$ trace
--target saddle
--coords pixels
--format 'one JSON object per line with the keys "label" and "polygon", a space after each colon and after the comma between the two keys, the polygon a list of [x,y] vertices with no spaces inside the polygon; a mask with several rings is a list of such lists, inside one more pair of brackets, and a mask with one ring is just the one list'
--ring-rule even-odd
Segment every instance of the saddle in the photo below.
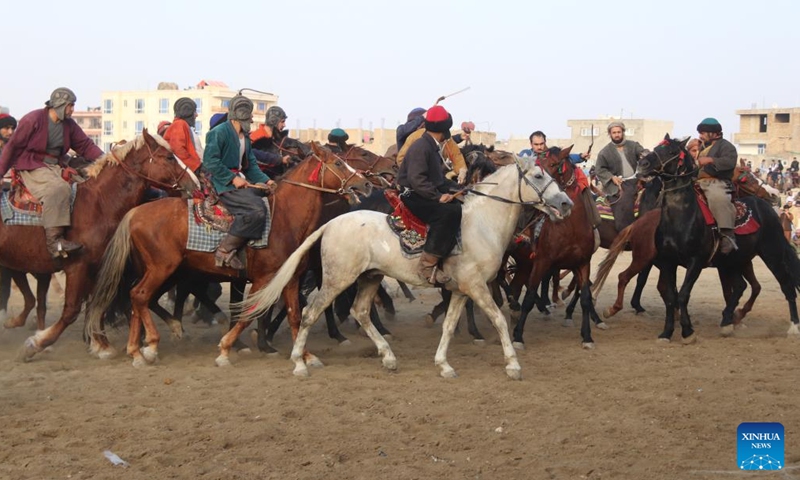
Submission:
{"label": "saddle", "polygon": [[[42,205],[29,191],[16,169],[11,169],[10,173],[11,179],[11,185],[8,197],[9,202],[15,210],[35,216],[42,216]],[[66,167],[62,169],[62,178],[71,185],[75,183],[80,183],[83,179],[76,170],[70,167]]]}
{"label": "saddle", "polygon": [[[612,206],[612,202],[609,201],[608,197],[602,196],[596,198],[596,207],[602,219],[614,221],[614,215]],[[640,202],[644,192],[644,189],[640,189],[637,193],[634,203],[633,211],[634,213],[634,218],[638,218],[639,214]]]}
{"label": "saddle", "polygon": [[[734,233],[737,235],[748,235],[756,232],[760,227],[760,225],[753,215],[752,211],[748,205],[738,200],[733,201],[736,211]],[[716,222],[710,209],[705,194],[697,183],[694,183],[693,188],[699,206],[703,214],[707,226],[715,226]]]}
{"label": "saddle", "polygon": [[393,210],[387,217],[387,223],[394,234],[399,238],[402,249],[408,255],[413,255],[421,252],[426,240],[427,230],[427,225],[406,208],[400,198],[397,190],[387,188],[383,193]]}

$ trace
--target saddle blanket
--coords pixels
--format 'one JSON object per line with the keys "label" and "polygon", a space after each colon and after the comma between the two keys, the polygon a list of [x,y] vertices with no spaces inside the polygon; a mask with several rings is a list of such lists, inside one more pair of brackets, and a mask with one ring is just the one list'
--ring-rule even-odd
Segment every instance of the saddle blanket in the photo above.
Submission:
{"label": "saddle blanket", "polygon": [[[222,231],[214,228],[209,224],[197,219],[194,210],[193,199],[188,199],[188,235],[186,248],[188,250],[204,252],[213,252],[227,233],[226,231]],[[247,245],[252,248],[266,248],[268,245],[268,240],[271,227],[271,213],[269,206],[268,198],[264,196],[263,200],[267,208],[266,224],[261,238],[257,240],[250,240]]]}
{"label": "saddle blanket", "polygon": [[[734,202],[736,212],[734,226],[734,233],[737,235],[748,235],[756,232],[760,227],[758,221],[754,218],[753,213],[746,203],[736,200]],[[698,204],[702,212],[707,225],[711,226],[716,225],[712,212],[708,206],[706,198],[699,186],[695,186],[695,192]]]}
{"label": "saddle blanket", "polygon": [[[16,208],[9,199],[10,191],[3,191],[0,197],[0,216],[5,225],[14,226],[42,226],[42,222],[41,213],[31,210],[24,210]],[[75,200],[77,192],[77,183],[71,184],[70,206],[70,210],[73,210]]]}
{"label": "saddle blanket", "polygon": [[[606,197],[597,197],[596,202],[597,209],[600,215],[601,219],[613,221],[614,217],[611,205],[609,203]],[[634,204],[634,218],[638,218],[639,212],[640,197],[638,194],[636,200]]]}

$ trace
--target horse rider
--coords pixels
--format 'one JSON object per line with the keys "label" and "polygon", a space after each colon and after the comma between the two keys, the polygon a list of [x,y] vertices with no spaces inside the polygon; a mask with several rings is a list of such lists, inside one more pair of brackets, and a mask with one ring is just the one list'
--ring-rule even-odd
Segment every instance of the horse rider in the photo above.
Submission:
{"label": "horse rider", "polygon": [[419,141],[414,142],[408,150],[405,161],[400,166],[397,182],[403,191],[401,198],[405,206],[417,217],[429,225],[428,235],[418,264],[417,273],[426,284],[444,284],[450,279],[441,270],[440,260],[449,255],[456,243],[461,221],[461,206],[459,202],[452,202],[454,196],[448,192],[449,183],[445,178],[442,166],[445,160],[441,152],[446,140],[446,136],[453,124],[452,116],[441,106],[436,105],[427,110],[424,123],[425,130]]}
{"label": "horse rider", "polygon": [[[639,143],[625,138],[626,127],[621,121],[615,121],[608,125],[607,132],[612,141],[602,149],[598,155],[596,163],[596,174],[602,183],[604,191],[614,213],[616,230],[621,231],[633,218],[622,218],[621,189],[623,181],[634,176],[637,166],[638,160],[644,149]],[[627,200],[629,209],[632,214],[635,195]]]}
{"label": "horse rider", "polygon": [[171,124],[167,129],[163,137],[169,144],[172,151],[178,159],[179,159],[194,172],[198,170],[202,164],[203,150],[198,137],[194,130],[197,117],[197,105],[193,99],[186,97],[181,97],[173,104],[173,109],[175,117]]}
{"label": "horse rider", "polygon": [[[595,202],[591,194],[590,182],[581,168],[575,166],[574,170],[575,180],[580,189],[580,193],[584,198],[587,214],[593,228],[597,228],[602,221]],[[547,155],[549,150],[546,141],[546,135],[541,131],[536,130],[529,137],[531,147],[529,156],[533,156],[538,160],[543,160]],[[584,162],[590,158],[590,154],[586,153],[570,154],[569,161],[574,165]],[[520,153],[528,153],[524,151]]]}
{"label": "horse rider", "polygon": [[424,117],[426,110],[418,106],[410,111],[407,116],[407,122],[397,127],[396,132],[396,143],[398,152],[402,149],[408,136],[419,129],[424,126]]}
{"label": "horse rider", "polygon": [[[459,134],[452,137],[449,128],[444,134],[444,142],[440,145],[442,157],[445,159],[444,166],[446,170],[445,176],[449,179],[457,178],[458,184],[464,184],[468,168],[466,162],[458,144],[469,138],[469,133]],[[411,146],[425,134],[427,128],[424,123],[420,128],[408,135],[402,147],[398,152],[397,157],[397,163],[401,166]]]}
{"label": "horse rider", "polygon": [[[206,144],[202,163],[211,175],[211,182],[222,203],[234,217],[232,226],[215,251],[215,262],[218,267],[225,266],[239,270],[246,268],[236,255],[237,250],[244,246],[249,239],[258,239],[262,236],[266,222],[267,208],[263,201],[264,187],[274,191],[277,184],[259,169],[251,149],[249,134],[252,122],[253,101],[241,95],[236,95],[230,101],[227,121],[220,123],[206,134]],[[251,183],[261,188],[251,188]]]}
{"label": "horse rider", "polygon": [[91,162],[103,155],[102,150],[95,145],[72,118],[77,97],[70,89],[62,87],[54,90],[43,109],[35,110],[22,117],[15,132],[0,155],[0,177],[4,176],[11,167],[15,168],[28,190],[42,205],[42,221],[45,231],[47,248],[53,257],[65,256],[82,248],[81,244],[63,239],[65,228],[71,225],[70,206],[71,186],[62,177],[62,167],[65,154],[71,149]]}
{"label": "horse rider", "polygon": [[10,138],[17,126],[17,122],[15,118],[8,114],[2,113],[4,114],[0,114],[0,156],[2,153],[3,147],[7,144]]}
{"label": "horse rider", "polygon": [[346,143],[350,136],[341,128],[335,128],[327,135],[327,144],[324,146],[337,155],[345,154],[350,147]]}
{"label": "horse rider", "polygon": [[733,144],[723,138],[721,125],[716,119],[708,117],[702,120],[697,129],[702,144],[697,162],[701,168],[698,176],[697,183],[702,189],[708,201],[708,205],[716,221],[722,237],[719,251],[726,255],[737,248],[734,231],[736,210],[731,198],[731,182],[734,169],[737,163],[738,153]]}

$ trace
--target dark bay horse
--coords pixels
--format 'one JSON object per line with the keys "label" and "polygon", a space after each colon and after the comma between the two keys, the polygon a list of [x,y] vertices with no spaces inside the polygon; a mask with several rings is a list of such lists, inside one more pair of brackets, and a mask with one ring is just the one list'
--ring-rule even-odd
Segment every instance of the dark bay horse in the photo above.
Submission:
{"label": "dark bay horse", "polygon": [[[37,330],[43,330],[45,327],[46,305],[50,282],[53,277],[49,274],[34,274],[37,281],[37,291],[35,297],[28,282],[26,272],[11,270],[0,266],[0,321],[4,320],[3,328],[16,328],[24,326],[31,311],[36,307],[37,321]],[[6,314],[11,291],[11,283],[12,279],[17,286],[24,299],[23,310],[13,318],[6,318]]]}
{"label": "dark bay horse", "polygon": [[[101,157],[88,169],[90,178],[78,186],[72,217],[72,227],[67,230],[67,239],[83,244],[83,249],[66,259],[57,262],[47,253],[43,228],[36,226],[7,226],[0,222],[0,264],[9,269],[37,274],[51,274],[62,269],[66,275],[65,301],[61,316],[56,323],[28,338],[20,355],[25,361],[55,342],[63,332],[76,318],[86,297],[91,290],[107,244],[125,214],[143,201],[146,188],[150,186],[173,190],[184,189],[191,192],[195,187],[193,180],[186,174],[187,168],[173,156],[167,144],[159,137],[151,137],[145,129],[141,136],[128,143],[114,147],[111,152]],[[105,357],[112,354],[103,344],[92,344],[92,353]]]}
{"label": "dark bay horse", "polygon": [[[791,324],[788,335],[800,335],[795,293],[800,287],[800,260],[783,235],[778,215],[768,203],[760,198],[750,196],[739,199],[751,210],[760,227],[756,232],[746,235],[737,235],[738,250],[724,256],[717,252],[718,236],[706,223],[694,190],[694,176],[698,170],[693,159],[685,149],[687,140],[679,141],[666,135],[664,141],[651,152],[639,160],[637,174],[641,177],[656,175],[664,180],[664,198],[659,225],[655,238],[657,253],[655,264],[660,269],[659,288],[666,310],[664,329],[658,340],[669,341],[674,333],[675,311],[679,309],[683,343],[693,343],[696,339],[688,310],[688,304],[692,289],[703,268],[714,265],[730,291],[722,315],[722,335],[730,335],[733,331],[734,311],[745,289],[744,268],[756,254],[760,256],[780,285],[789,306]],[[683,284],[678,292],[676,273],[679,264],[687,269]]]}
{"label": "dark bay horse", "polygon": [[[87,309],[86,333],[95,342],[105,341],[103,330],[103,315],[114,297],[128,258],[132,257],[140,278],[131,290],[132,311],[127,352],[132,358],[135,367],[156,361],[159,335],[150,315],[148,305],[156,292],[178,268],[201,272],[218,279],[237,279],[241,273],[225,267],[216,267],[213,253],[186,250],[189,212],[185,200],[167,198],[143,205],[131,211],[122,221],[106,251],[96,288]],[[261,249],[246,248],[246,277],[254,283],[251,288],[255,291],[266,285],[286,259],[318,225],[325,192],[348,196],[372,190],[371,183],[362,175],[330,152],[314,145],[313,154],[297,165],[283,177],[270,203],[272,219],[269,247]],[[287,306],[293,335],[298,331],[300,318],[298,274],[293,277],[283,292],[283,299]],[[219,366],[229,365],[228,353],[245,325],[237,323],[220,341],[221,356],[216,360]],[[146,347],[140,350],[140,335],[144,324]],[[316,358],[309,354],[309,362]]]}

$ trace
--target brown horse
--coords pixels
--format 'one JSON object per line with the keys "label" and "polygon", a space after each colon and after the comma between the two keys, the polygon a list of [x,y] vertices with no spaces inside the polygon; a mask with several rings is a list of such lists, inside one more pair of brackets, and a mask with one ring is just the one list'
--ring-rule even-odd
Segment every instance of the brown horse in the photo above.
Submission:
{"label": "brown horse", "polygon": [[[177,199],[163,199],[135,208],[122,220],[105,254],[98,282],[87,310],[86,333],[95,342],[107,341],[103,333],[103,315],[114,296],[127,260],[131,255],[141,277],[131,290],[132,312],[127,352],[133,359],[133,366],[141,366],[156,360],[159,335],[150,315],[148,304],[163,283],[179,268],[202,272],[221,279],[237,279],[241,273],[225,267],[216,267],[213,253],[186,250],[188,231],[188,209],[185,201]],[[339,158],[314,144],[312,154],[283,176],[271,203],[272,222],[269,247],[261,249],[246,248],[247,263],[246,277],[253,282],[252,290],[256,291],[266,285],[286,259],[318,225],[323,205],[323,196],[327,193],[349,196],[356,192],[367,193],[372,189],[370,181]],[[298,273],[283,291],[283,299],[288,307],[293,336],[299,328],[300,315]],[[228,353],[246,324],[236,323],[220,342],[221,355],[216,362],[220,366],[229,364]],[[140,336],[142,324],[145,329],[146,347],[140,350]],[[315,358],[309,354],[309,362]]]}
{"label": "brown horse", "polygon": [[584,348],[594,348],[590,327],[590,317],[599,319],[595,312],[589,287],[591,258],[596,248],[594,231],[586,208],[585,201],[575,175],[575,167],[569,159],[570,147],[564,150],[554,147],[549,150],[545,158],[538,161],[542,166],[566,192],[574,204],[571,215],[561,223],[545,222],[535,248],[535,255],[527,281],[527,291],[522,306],[519,320],[514,330],[513,337],[515,348],[520,349],[524,348],[523,332],[527,316],[531,310],[537,298],[536,290],[543,278],[553,269],[570,269],[576,274],[581,292],[580,300],[583,313],[581,332]]}
{"label": "brown horse", "polygon": [[[31,311],[36,307],[37,321],[37,330],[43,330],[45,326],[46,306],[47,295],[52,277],[50,274],[34,274],[37,281],[37,291],[35,297],[31,289],[25,272],[15,271],[0,266],[0,321],[4,321],[3,328],[16,328],[24,326]],[[11,283],[12,279],[23,296],[24,302],[22,311],[13,318],[6,318],[6,314],[11,290]]]}
{"label": "brown horse", "polygon": [[[27,339],[20,355],[25,361],[55,342],[63,332],[76,318],[86,297],[90,292],[106,246],[124,215],[144,199],[145,190],[150,186],[173,190],[181,189],[194,190],[194,181],[186,174],[187,168],[173,156],[167,144],[159,137],[152,137],[145,131],[133,141],[116,147],[96,161],[89,169],[89,179],[78,186],[72,217],[72,227],[67,230],[67,239],[83,244],[83,249],[67,259],[56,261],[47,253],[43,228],[36,226],[7,226],[0,223],[0,264],[9,269],[37,274],[51,274],[63,268],[66,275],[65,301],[61,316],[56,323]],[[102,356],[111,354],[102,344],[93,344],[93,353]]]}

